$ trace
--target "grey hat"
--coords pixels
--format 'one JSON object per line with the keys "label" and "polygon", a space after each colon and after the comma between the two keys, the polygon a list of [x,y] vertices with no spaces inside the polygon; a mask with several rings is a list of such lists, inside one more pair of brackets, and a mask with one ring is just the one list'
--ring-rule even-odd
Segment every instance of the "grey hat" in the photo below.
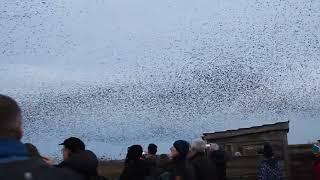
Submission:
{"label": "grey hat", "polygon": [[206,146],[205,142],[201,139],[197,139],[193,140],[191,144],[191,148],[193,151],[200,152],[205,152]]}

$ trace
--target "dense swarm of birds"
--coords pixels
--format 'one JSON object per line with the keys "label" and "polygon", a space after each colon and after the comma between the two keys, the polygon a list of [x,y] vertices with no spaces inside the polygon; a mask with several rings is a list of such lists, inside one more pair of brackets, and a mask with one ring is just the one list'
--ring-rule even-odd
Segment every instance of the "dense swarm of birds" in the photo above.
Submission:
{"label": "dense swarm of birds", "polygon": [[[26,137],[31,139],[45,135],[55,137],[75,135],[90,141],[119,144],[180,138],[193,138],[205,131],[214,130],[221,120],[228,119],[234,122],[248,118],[253,114],[258,114],[249,121],[260,122],[259,114],[270,113],[273,119],[288,112],[306,112],[315,113],[319,112],[320,44],[320,2],[316,0],[271,0],[265,1],[249,0],[235,8],[232,4],[220,2],[221,8],[203,21],[180,25],[181,36],[167,35],[170,42],[166,47],[146,47],[144,54],[139,56],[141,62],[129,76],[128,81],[103,81],[96,83],[74,83],[69,86],[62,85],[56,89],[26,93],[21,96],[15,92],[24,109]],[[62,1],[18,0],[5,0],[0,7],[0,52],[3,57],[9,57],[22,53],[36,53],[41,50],[57,56],[78,45],[65,28],[65,24],[60,18],[69,14],[67,3]],[[58,43],[55,49],[48,45],[51,39]],[[20,31],[28,31],[27,36],[20,36]],[[174,8],[176,2],[170,2],[168,8]],[[128,40],[135,39],[134,35],[130,35]],[[195,8],[193,14],[202,10]],[[144,63],[149,59],[154,63]],[[115,57],[120,61],[124,57]],[[96,50],[93,54],[104,50]],[[161,39],[167,36],[161,35]]]}
{"label": "dense swarm of birds", "polygon": [[5,0],[1,2],[0,11],[0,54],[3,59],[16,56],[45,54],[47,56],[62,56],[67,51],[75,47],[76,43],[71,38],[71,34],[68,34],[65,30],[63,18],[70,15],[70,13],[66,7],[67,2],[59,0],[58,1],[48,0],[30,0],[26,1],[22,0]]}

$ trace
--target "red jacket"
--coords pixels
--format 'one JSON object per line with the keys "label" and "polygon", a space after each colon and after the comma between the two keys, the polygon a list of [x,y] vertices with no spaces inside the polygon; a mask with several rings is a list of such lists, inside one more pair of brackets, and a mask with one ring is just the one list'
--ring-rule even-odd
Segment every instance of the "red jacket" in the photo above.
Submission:
{"label": "red jacket", "polygon": [[313,165],[313,180],[320,180],[320,156]]}

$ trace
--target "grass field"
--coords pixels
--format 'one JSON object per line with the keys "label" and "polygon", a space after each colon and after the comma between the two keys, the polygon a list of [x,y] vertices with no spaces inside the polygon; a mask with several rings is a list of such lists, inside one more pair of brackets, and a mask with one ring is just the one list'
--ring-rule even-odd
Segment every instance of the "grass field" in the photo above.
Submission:
{"label": "grass field", "polygon": [[100,174],[101,175],[109,179],[110,180],[117,179],[121,173],[123,169],[124,160],[115,160],[113,161],[102,161],[99,163],[99,167],[98,170]]}

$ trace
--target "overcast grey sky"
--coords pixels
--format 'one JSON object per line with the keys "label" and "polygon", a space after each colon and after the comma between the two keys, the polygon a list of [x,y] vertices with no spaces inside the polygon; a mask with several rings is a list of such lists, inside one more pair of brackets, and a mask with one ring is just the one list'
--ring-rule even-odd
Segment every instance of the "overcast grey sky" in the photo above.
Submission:
{"label": "overcast grey sky", "polygon": [[[100,144],[99,154],[116,155],[122,146],[135,142],[147,143],[152,140],[167,144],[178,138],[192,138],[206,131],[222,130],[285,120],[292,120],[292,129],[289,140],[294,143],[303,143],[314,139],[318,136],[315,124],[319,125],[320,79],[320,2],[307,0],[269,0],[261,2],[254,0],[93,0],[54,0],[42,1],[4,0],[0,6],[0,78],[1,92],[17,98],[25,108],[26,130],[26,139],[40,145],[45,153],[54,154],[53,150],[39,143],[49,139],[51,147],[55,147],[55,143],[63,138],[74,134],[87,140],[92,146]],[[110,147],[113,152],[104,152],[105,146]]]}

